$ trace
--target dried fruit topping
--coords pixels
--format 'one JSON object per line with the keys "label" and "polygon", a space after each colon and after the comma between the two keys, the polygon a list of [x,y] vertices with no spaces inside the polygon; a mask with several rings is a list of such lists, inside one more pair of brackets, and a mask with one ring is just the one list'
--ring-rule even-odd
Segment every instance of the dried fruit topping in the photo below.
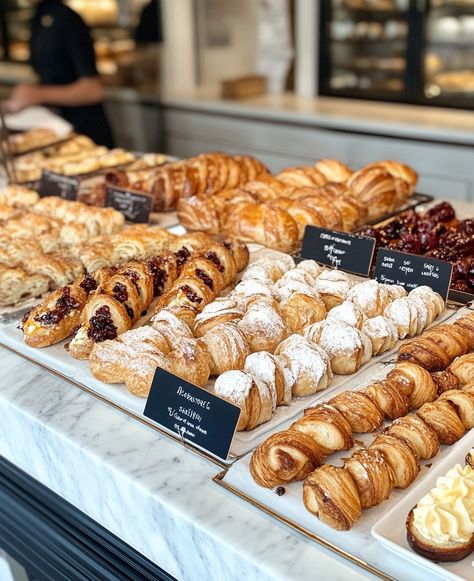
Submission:
{"label": "dried fruit topping", "polygon": [[147,265],[150,272],[153,278],[154,294],[155,297],[161,295],[163,291],[164,287],[169,275],[166,270],[161,267],[163,263],[158,256],[148,261]]}
{"label": "dried fruit topping", "polygon": [[91,274],[87,273],[84,277],[82,281],[79,286],[88,294],[89,294],[94,290],[96,290],[97,286],[97,282]]}
{"label": "dried fruit topping", "polygon": [[180,268],[184,265],[191,255],[190,251],[185,247],[183,246],[182,248],[175,253],[177,260],[177,264],[178,268]]}
{"label": "dried fruit topping", "polygon": [[94,315],[90,318],[89,327],[87,331],[87,336],[95,342],[102,342],[109,339],[115,339],[117,336],[117,327],[114,325],[111,314],[110,309],[107,305],[103,305],[96,310]]}
{"label": "dried fruit topping", "polygon": [[205,255],[205,257],[213,263],[214,263],[218,270],[222,273],[225,269],[218,257],[216,253],[213,251],[208,251]]}
{"label": "dried fruit topping", "polygon": [[201,279],[206,286],[212,290],[214,290],[214,285],[213,280],[209,277],[207,273],[201,269],[197,268],[195,271],[197,277]]}
{"label": "dried fruit topping", "polygon": [[178,288],[183,292],[184,292],[186,296],[191,302],[200,304],[201,303],[203,299],[197,295],[193,289],[188,285],[184,284],[186,285],[182,285]]}
{"label": "dried fruit topping", "polygon": [[113,286],[112,291],[112,293],[114,298],[121,303],[125,303],[128,299],[128,291],[126,287],[123,283],[118,282]]}
{"label": "dried fruit topping", "polygon": [[45,326],[49,326],[57,324],[70,314],[72,310],[77,309],[81,306],[81,303],[70,295],[70,287],[67,286],[62,289],[62,293],[56,302],[55,308],[35,317],[34,320]]}

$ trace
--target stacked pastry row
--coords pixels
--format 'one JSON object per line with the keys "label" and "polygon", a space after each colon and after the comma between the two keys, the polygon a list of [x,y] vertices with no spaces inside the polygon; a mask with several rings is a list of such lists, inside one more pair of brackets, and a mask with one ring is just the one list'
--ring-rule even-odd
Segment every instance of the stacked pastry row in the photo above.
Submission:
{"label": "stacked pastry row", "polygon": [[407,530],[407,539],[410,545],[416,552],[429,559],[438,562],[459,561],[474,552],[474,513],[472,508],[474,499],[474,449],[471,449],[466,458],[466,463],[464,467],[458,464],[444,475],[438,478],[435,487],[422,497],[416,506],[409,513],[406,524]]}
{"label": "stacked pastry row", "polygon": [[321,160],[313,166],[303,166],[284,170],[275,176],[264,176],[257,180],[251,181],[234,190],[221,191],[218,195],[210,197],[206,195],[193,197],[183,196],[178,205],[178,215],[183,226],[189,230],[197,230],[213,233],[221,232],[238,237],[247,242],[255,242],[285,252],[295,250],[301,242],[307,224],[338,230],[350,231],[368,221],[372,221],[404,205],[408,197],[414,193],[418,175],[406,165],[392,161],[381,161],[367,166],[354,173],[348,167],[336,160]]}
{"label": "stacked pastry row", "polygon": [[[439,373],[430,374],[426,369],[414,363],[408,362],[399,362],[396,368],[388,374],[385,380],[376,382],[363,390],[347,391],[337,395],[325,404],[308,409],[306,414],[287,430],[270,436],[254,453],[251,464],[252,475],[258,484],[269,487],[305,478],[314,468],[321,454],[311,455],[315,445],[326,454],[351,448],[353,444],[351,433],[369,433],[381,427],[385,417],[393,420],[406,414],[409,409],[417,409],[432,401],[439,395],[472,383],[474,376],[474,354],[466,354],[451,363],[449,368]],[[450,325],[459,327],[469,350],[474,349],[474,314],[468,314]],[[301,445],[308,438],[301,438],[300,432],[306,432],[312,437],[314,446],[304,448],[309,451],[309,455],[302,452]],[[286,452],[282,453],[284,447]]]}
{"label": "stacked pastry row", "polygon": [[395,422],[383,433],[375,438],[368,448],[358,450],[345,462],[343,467],[324,465],[317,468],[306,478],[303,488],[303,500],[306,508],[324,523],[339,530],[349,530],[360,519],[363,510],[376,506],[388,498],[394,488],[407,488],[417,477],[420,470],[420,459],[432,459],[438,452],[441,444],[451,445],[460,439],[466,432],[474,427],[474,386],[465,386],[460,390],[450,390],[443,393],[434,401],[426,403],[418,409],[415,415],[406,415]]}
{"label": "stacked pastry row", "polygon": [[55,131],[49,128],[35,128],[24,132],[11,134],[8,138],[9,144],[14,154],[20,154],[23,152],[34,148],[45,147],[58,140],[58,136]]}

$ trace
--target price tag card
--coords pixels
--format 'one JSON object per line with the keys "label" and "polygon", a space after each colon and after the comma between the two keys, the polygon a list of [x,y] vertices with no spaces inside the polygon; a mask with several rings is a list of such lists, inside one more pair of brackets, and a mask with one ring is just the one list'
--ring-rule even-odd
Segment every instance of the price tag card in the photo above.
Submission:
{"label": "price tag card", "polygon": [[105,206],[110,206],[124,214],[127,221],[138,223],[148,223],[152,207],[153,197],[147,194],[135,192],[114,186],[107,187],[106,194]]}
{"label": "price tag card", "polygon": [[67,176],[46,170],[43,170],[40,182],[38,188],[39,197],[52,196],[56,196],[68,200],[76,200],[80,183],[80,179],[76,176]]}
{"label": "price tag card", "polygon": [[301,255],[305,258],[311,259],[338,269],[365,276],[369,274],[375,246],[375,239],[369,237],[326,229],[313,226],[306,226],[303,241]]}
{"label": "price tag card", "polygon": [[178,435],[184,440],[201,448],[226,461],[240,415],[240,408],[172,374],[161,368],[157,368],[145,409],[144,415],[148,417],[163,427]]}
{"label": "price tag card", "polygon": [[386,249],[381,249],[378,251],[374,277],[379,282],[389,284],[397,284],[404,287],[409,291],[419,286],[426,285],[430,287],[441,295],[446,301],[450,286],[453,267],[451,263],[438,259],[416,255],[399,251]]}

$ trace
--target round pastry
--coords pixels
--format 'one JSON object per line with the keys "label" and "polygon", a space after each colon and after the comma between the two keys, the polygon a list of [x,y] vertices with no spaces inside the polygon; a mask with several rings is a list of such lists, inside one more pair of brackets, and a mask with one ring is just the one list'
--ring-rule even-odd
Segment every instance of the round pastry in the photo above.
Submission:
{"label": "round pastry", "polygon": [[293,388],[293,395],[297,397],[302,396],[310,395],[326,388],[332,378],[332,372],[328,355],[320,348],[316,345],[312,344],[299,335],[294,334],[289,337],[280,344],[274,352],[280,359],[286,368],[290,370],[294,381]]}
{"label": "round pastry", "polygon": [[369,433],[379,428],[383,423],[384,419],[384,415],[378,404],[368,396],[360,391],[344,391],[333,398],[329,400],[329,404],[336,408],[346,419],[354,433]]}
{"label": "round pastry", "polygon": [[364,341],[362,333],[357,329],[341,322],[328,319],[311,325],[305,329],[304,335],[307,340],[314,344],[318,344],[329,356],[333,373],[342,374],[352,374],[371,358],[372,352],[370,341]]}
{"label": "round pastry", "polygon": [[362,509],[370,508],[379,504],[388,498],[395,485],[395,476],[391,467],[385,460],[384,456],[377,449],[360,449],[352,454],[351,458],[345,461],[344,466],[350,473],[356,485],[359,496]]}
{"label": "round pastry", "polygon": [[382,434],[376,438],[369,448],[369,450],[379,450],[392,469],[395,477],[395,487],[400,488],[406,488],[415,480],[419,473],[420,467],[418,455],[411,445],[396,437],[388,434]]}
{"label": "round pastry", "polygon": [[281,363],[277,357],[267,352],[263,351],[251,354],[246,357],[244,366],[244,370],[255,378],[268,384],[276,399],[276,405],[288,404],[292,398],[293,379],[290,373]]}
{"label": "round pastry", "polygon": [[250,353],[250,349],[243,333],[235,323],[227,322],[215,326],[199,340],[200,344],[205,348],[209,356],[208,359],[211,375],[220,375],[226,371],[238,369],[243,369],[246,358]]}
{"label": "round pastry", "polygon": [[320,294],[328,311],[336,306],[340,305],[347,297],[349,291],[353,284],[350,278],[343,272],[336,270],[329,270],[322,272],[315,282],[315,288]]}
{"label": "round pastry", "polygon": [[369,337],[372,344],[372,350],[373,356],[381,354],[394,348],[398,339],[398,332],[393,322],[387,317],[380,315],[366,320],[363,324],[361,329],[364,334]]}
{"label": "round pastry", "polygon": [[345,324],[358,329],[361,329],[364,321],[364,314],[356,304],[346,299],[344,302],[330,310],[327,316],[327,320],[334,320],[339,321]]}
{"label": "round pastry", "polygon": [[254,297],[248,301],[246,313],[237,324],[245,336],[252,352],[259,351],[265,351],[274,352],[275,349],[287,335],[287,328],[281,315],[276,301],[258,297]]}
{"label": "round pastry", "polygon": [[436,432],[418,416],[415,414],[405,416],[397,419],[389,426],[387,433],[404,441],[413,447],[416,451],[419,457],[425,460],[433,458],[438,452],[440,447],[440,443]]}
{"label": "round pastry", "polygon": [[364,314],[368,318],[372,318],[382,314],[389,303],[389,298],[384,285],[380,285],[376,280],[367,280],[352,287],[347,294],[347,300],[353,302]]}
{"label": "round pastry", "polygon": [[314,260],[308,259],[309,260],[304,260],[299,263],[296,267],[297,270],[301,270],[308,274],[312,279],[313,283],[319,275],[323,272],[323,268]]}
{"label": "round pastry", "polygon": [[280,303],[280,312],[286,326],[291,333],[302,333],[307,326],[322,320],[326,317],[327,312],[323,300],[318,296],[311,296],[305,293],[295,292]]}
{"label": "round pastry", "polygon": [[305,480],[303,488],[303,501],[307,510],[318,517],[320,521],[335,529],[343,531],[350,530],[361,516],[361,507],[360,500],[356,485],[349,471],[344,468],[324,465],[317,469]]}
{"label": "round pastry", "polygon": [[302,432],[287,430],[272,435],[259,446],[253,454],[250,462],[249,469],[253,479],[258,485],[268,488],[296,481],[303,480],[322,464],[323,454],[313,439]]}

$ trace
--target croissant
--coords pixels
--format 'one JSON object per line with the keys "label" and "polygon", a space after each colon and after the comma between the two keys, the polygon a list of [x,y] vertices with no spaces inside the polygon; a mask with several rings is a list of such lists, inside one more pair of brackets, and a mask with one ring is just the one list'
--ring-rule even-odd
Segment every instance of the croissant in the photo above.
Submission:
{"label": "croissant", "polygon": [[345,300],[350,289],[353,285],[353,283],[349,276],[343,272],[338,270],[329,270],[322,272],[315,282],[315,288],[319,293],[328,311],[339,305]]}
{"label": "croissant", "polygon": [[467,341],[468,346],[467,351],[474,349],[474,313],[470,313],[456,320],[453,324],[456,328],[461,330]]}
{"label": "croissant", "polygon": [[328,182],[346,182],[351,176],[353,172],[349,168],[348,166],[337,160],[333,159],[320,159],[314,166],[318,171],[322,173]]}
{"label": "croissant", "polygon": [[319,211],[304,204],[304,200],[294,202],[286,209],[297,225],[298,231],[298,239],[302,242],[307,225],[326,227],[327,223],[322,213]]}
{"label": "croissant", "polygon": [[334,319],[357,329],[362,329],[365,317],[363,312],[351,301],[346,300],[339,305],[331,309],[327,314],[327,319],[332,320]]}
{"label": "croissant", "polygon": [[450,390],[441,394],[438,401],[443,401],[445,400],[449,402],[454,406],[455,410],[466,430],[471,430],[474,426],[474,394],[459,390]]}
{"label": "croissant", "polygon": [[180,338],[174,341],[172,348],[168,355],[171,368],[174,374],[190,382],[201,387],[205,386],[209,379],[210,371],[207,352],[195,339]]}
{"label": "croissant", "polygon": [[167,356],[159,352],[153,353],[145,353],[131,360],[128,365],[127,374],[125,381],[127,389],[134,395],[138,397],[148,397],[157,368],[161,368],[166,370],[171,373],[175,372]]}
{"label": "croissant", "polygon": [[320,194],[319,190],[309,187],[303,187],[292,192],[291,196],[301,204],[318,212],[322,219],[326,227],[335,230],[342,230],[343,226],[343,218],[338,206],[325,196]]}
{"label": "croissant", "polygon": [[314,470],[323,463],[323,454],[318,446],[311,437],[302,432],[286,430],[272,435],[257,447],[251,458],[249,467],[252,477],[257,484],[263,487],[270,488],[295,481],[304,480]]}
{"label": "croissant", "polygon": [[250,430],[254,428],[258,425],[267,421],[272,417],[274,407],[273,404],[274,400],[271,393],[269,386],[265,383],[253,378],[251,375],[243,371],[236,371],[228,371],[219,376],[215,383],[214,390],[217,395],[239,407],[241,412],[237,426],[237,431]]}
{"label": "croissant", "polygon": [[23,335],[25,343],[32,347],[44,347],[60,342],[71,334],[80,324],[81,314],[86,304],[88,294],[80,285],[68,285],[51,293],[44,301],[27,313],[22,322]]}
{"label": "croissant", "polygon": [[203,256],[196,256],[191,258],[183,268],[180,275],[181,278],[192,277],[196,277],[204,283],[215,296],[224,288],[224,278],[217,266],[212,262]]}
{"label": "croissant", "polygon": [[419,458],[413,447],[397,437],[387,434],[382,434],[376,438],[369,448],[369,450],[378,450],[392,469],[395,476],[395,488],[407,488],[416,478],[420,470]]}
{"label": "croissant", "polygon": [[367,433],[372,432],[380,427],[383,423],[384,419],[384,415],[377,403],[368,396],[360,391],[344,391],[327,402],[337,409],[344,417],[350,425],[352,432],[359,433]]}
{"label": "croissant", "polygon": [[437,396],[437,389],[436,385],[428,371],[417,365],[409,362],[399,362],[396,366],[387,376],[388,382],[395,382],[398,387],[409,397],[409,405],[411,409],[417,409],[425,403],[430,402],[435,400]]}
{"label": "croissant", "polygon": [[474,380],[474,353],[469,353],[471,354],[464,355],[455,359],[449,368],[450,373],[456,378],[461,386],[468,384]]}
{"label": "croissant", "polygon": [[248,266],[250,254],[247,245],[239,240],[232,238],[227,238],[229,239],[224,239],[221,243],[224,248],[230,252],[233,258],[237,268],[237,272],[241,272],[241,271]]}
{"label": "croissant", "polygon": [[296,249],[298,242],[298,229],[296,224],[292,217],[284,210],[273,206],[254,204],[241,204],[231,213],[223,226],[223,231],[228,235],[234,236],[246,242],[253,242],[262,244],[283,252],[289,252]]}
{"label": "croissant", "polygon": [[[347,232],[351,231],[365,223],[368,212],[367,208],[358,202],[356,198],[349,193],[348,193],[338,197],[332,197],[332,201],[341,214],[343,224],[342,229]],[[318,190],[320,194],[325,195],[326,191],[329,195],[333,196],[329,187],[336,185],[340,186],[344,184],[333,184],[329,183]],[[350,192],[350,191],[347,187],[347,191]]]}
{"label": "croissant", "polygon": [[244,366],[244,370],[255,378],[268,384],[276,397],[276,405],[288,404],[291,400],[293,383],[291,375],[284,367],[277,357],[267,352],[262,351],[251,354],[246,357]]}
{"label": "croissant", "polygon": [[307,409],[302,417],[291,425],[290,430],[300,431],[309,435],[318,445],[324,454],[327,455],[339,450],[349,450],[353,445],[352,431],[350,425],[345,418],[333,405],[321,404],[311,408]]}
{"label": "croissant", "polygon": [[240,307],[237,301],[229,297],[218,298],[204,307],[204,308],[195,318],[194,331],[195,337],[201,337],[210,332],[214,327],[226,323],[241,321],[244,313],[244,308]]}
{"label": "croissant", "polygon": [[[452,360],[450,356],[432,333],[428,338],[426,331],[418,338],[408,341],[400,346],[398,353],[398,361],[407,361],[418,365],[430,371],[438,371],[446,369]],[[445,333],[447,329],[442,329],[441,332]]]}
{"label": "croissant", "polygon": [[372,318],[382,314],[389,304],[390,300],[385,285],[380,284],[374,280],[367,280],[352,287],[347,294],[347,299],[355,304],[364,314],[368,318]]}
{"label": "croissant", "polygon": [[310,395],[326,388],[332,378],[332,372],[329,359],[326,353],[319,347],[310,343],[299,335],[292,335],[278,345],[275,353],[286,368],[289,369],[294,380],[293,389],[293,395],[296,397]]}
{"label": "croissant", "polygon": [[417,173],[410,167],[400,162],[389,160],[391,161],[379,161],[369,165],[365,166],[365,169],[376,167],[381,167],[390,173],[393,177],[401,179],[409,185],[409,195],[413,194],[415,190],[418,179]]}
{"label": "croissant", "polygon": [[360,517],[362,512],[360,500],[356,485],[348,469],[324,465],[315,470],[305,481],[303,487],[303,501],[307,510],[318,517],[320,521],[337,530],[350,530]]}
{"label": "croissant", "polygon": [[248,303],[246,312],[242,319],[237,323],[239,327],[245,336],[252,352],[259,351],[266,351],[273,352],[287,335],[287,329],[283,319],[279,311],[278,302],[264,298],[255,297]]}
{"label": "croissant", "polygon": [[450,401],[444,400],[438,400],[432,403],[425,403],[416,413],[426,423],[433,428],[437,435],[440,443],[447,444],[453,444],[463,436],[465,431],[464,425],[458,415],[454,406]]}
{"label": "croissant", "polygon": [[285,196],[287,189],[286,185],[272,176],[264,176],[256,180],[248,181],[243,185],[243,189],[251,194],[260,201],[269,202],[278,198]]}
{"label": "croissant", "polygon": [[411,445],[416,451],[419,457],[425,460],[433,458],[438,452],[440,447],[440,443],[436,432],[418,416],[416,415],[408,415],[395,420],[388,428],[387,433],[400,439]]}
{"label": "croissant", "polygon": [[400,390],[390,382],[385,380],[381,380],[373,383],[362,391],[365,394],[373,400],[388,418],[393,419],[398,418],[407,414],[410,408],[408,397]]}
{"label": "croissant", "polygon": [[396,206],[397,194],[397,183],[390,173],[382,168],[378,167],[372,168],[364,168],[352,174],[347,184],[357,197],[368,209],[368,220],[372,221],[393,210]]}
{"label": "croissant", "polygon": [[387,317],[380,315],[373,318],[367,319],[362,325],[361,330],[370,340],[372,344],[372,352],[373,356],[381,354],[394,348],[398,339],[398,332],[396,327],[392,321]]}
{"label": "croissant", "polygon": [[356,451],[344,464],[344,468],[350,473],[356,485],[362,509],[370,508],[379,504],[388,498],[395,485],[395,476],[391,467],[385,460],[383,455],[378,450],[369,448]]}
{"label": "croissant", "polygon": [[222,225],[220,214],[217,212],[215,197],[211,197],[206,195],[197,195],[189,198],[181,198],[177,204],[177,215],[180,222],[185,229],[189,231],[202,231],[214,236],[220,232]]}
{"label": "croissant", "polygon": [[324,303],[319,296],[310,296],[306,293],[294,292],[287,298],[281,302],[279,310],[286,327],[293,333],[302,333],[305,327],[324,319],[327,313]]}
{"label": "croissant", "polygon": [[324,175],[314,167],[308,166],[299,166],[301,167],[288,168],[284,169],[275,175],[276,179],[283,183],[290,188],[297,188],[307,186],[316,186],[316,187],[324,185],[327,181]]}
{"label": "croissant", "polygon": [[250,349],[243,333],[236,324],[231,322],[221,324],[216,326],[202,337],[199,341],[208,354],[208,359],[211,375],[220,375],[226,371],[237,369],[243,369],[246,358],[250,353]]}
{"label": "croissant", "polygon": [[449,368],[444,371],[434,372],[430,374],[436,386],[437,394],[440,395],[444,392],[449,390],[461,388],[458,378],[450,372]]}
{"label": "croissant", "polygon": [[181,338],[192,339],[193,335],[189,326],[184,321],[180,319],[171,311],[167,309],[163,309],[159,313],[155,314],[151,320],[151,324],[153,328],[161,333],[166,339],[170,345],[173,345],[175,341],[181,339]]}

